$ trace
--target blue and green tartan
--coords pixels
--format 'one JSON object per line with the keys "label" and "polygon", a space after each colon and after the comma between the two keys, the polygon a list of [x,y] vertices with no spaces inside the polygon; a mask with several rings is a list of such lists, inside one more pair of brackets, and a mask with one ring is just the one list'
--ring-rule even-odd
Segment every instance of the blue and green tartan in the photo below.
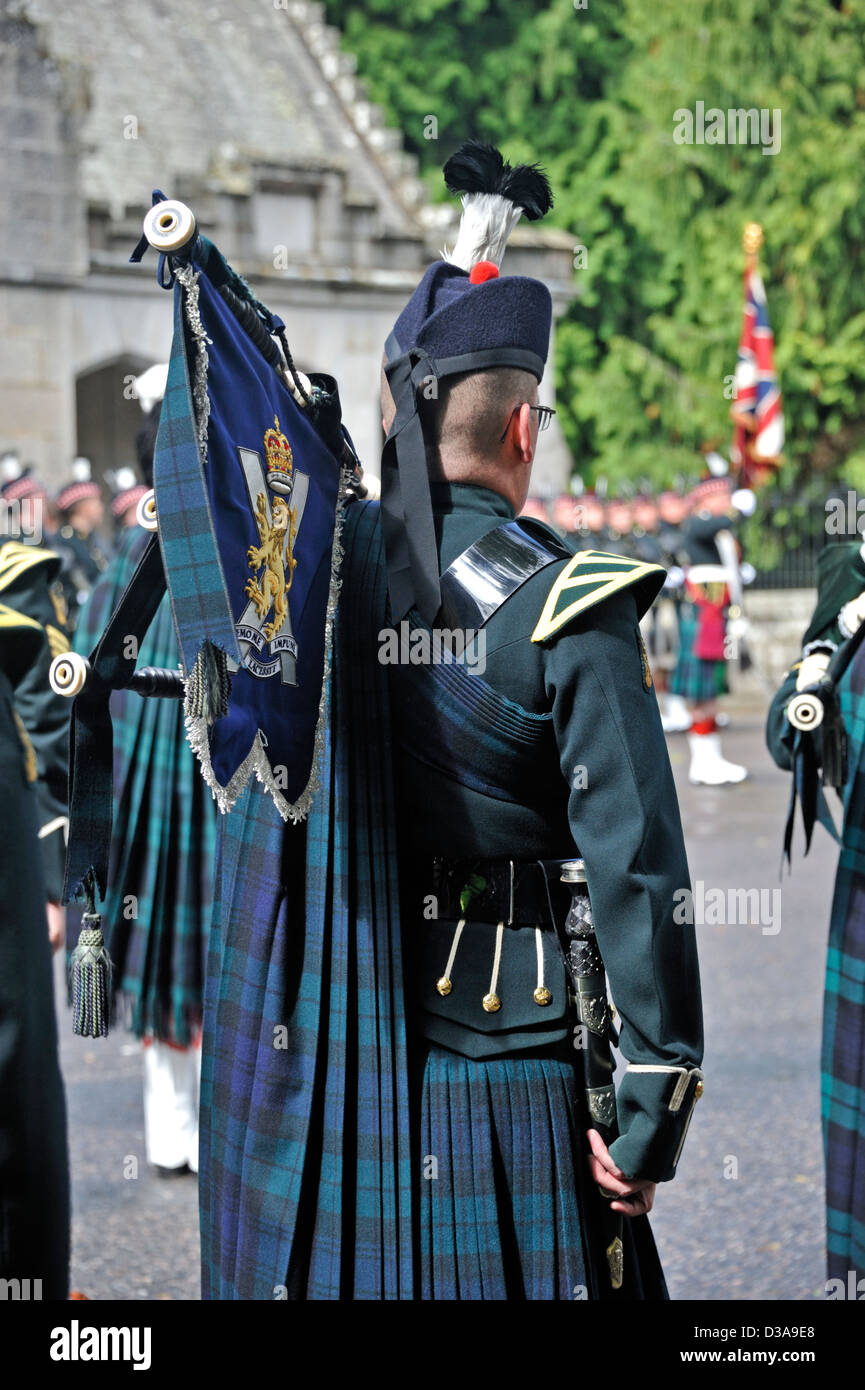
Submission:
{"label": "blue and green tartan", "polygon": [[700,704],[712,701],[728,691],[725,660],[705,660],[693,654],[698,632],[698,613],[695,605],[682,603],[679,615],[679,650],[675,668],[669,684],[670,692],[680,696],[691,703]]}
{"label": "blue and green tartan", "polygon": [[827,1243],[828,1276],[844,1278],[851,1269],[861,1278],[865,1273],[865,649],[861,647],[841,683],[841,707],[848,738],[848,773],[842,841],[831,913],[824,1000],[821,1069],[822,1115],[826,1170]]}
{"label": "blue and green tartan", "polygon": [[188,347],[189,337],[184,320],[184,290],[179,282],[174,289],[174,337],[154,456],[154,478],[159,504],[159,536],[184,671],[190,671],[205,637],[237,661],[241,660],[210,508],[197,435],[190,356],[194,364],[195,347]]}
{"label": "blue and green tartan", "polygon": [[215,1299],[400,1300],[414,1297],[410,1125],[393,789],[389,741],[375,736],[389,724],[386,669],[368,655],[376,649],[385,582],[384,568],[370,557],[370,542],[380,540],[362,503],[348,509],[345,538],[347,554],[335,635],[329,723],[321,756],[321,787],[306,823],[287,826],[258,786],[248,787],[221,825],[215,908],[207,973],[202,1067],[200,1184],[203,1297]]}
{"label": "blue and green tartan", "polygon": [[605,1255],[610,1238],[603,1201],[589,1176],[585,1135],[589,1122],[570,1042],[543,1051],[476,1062],[431,1043],[421,1058],[421,1153],[426,1166],[420,1188],[420,1296],[426,1300],[564,1301],[588,1299],[665,1300],[668,1293],[647,1216],[623,1221],[623,1286],[613,1295]]}
{"label": "blue and green tartan", "polygon": [[[118,690],[110,697],[113,728],[113,817],[107,893],[101,908],[104,934],[114,968],[114,988],[128,1002],[133,1033],[187,1046],[201,1021],[206,937],[211,911],[216,812],[210,792],[202,780],[185,736],[182,702],[174,699],[144,698],[129,690]],[[113,560],[83,608],[74,638],[75,650],[88,656],[104,629],[150,538],[137,525],[122,532]],[[164,596],[139,650],[136,666],[178,668],[178,650],[168,598]]]}
{"label": "blue and green tartan", "polygon": [[504,1057],[488,1062],[470,1060],[431,1044],[424,1068],[422,1092],[421,1145],[425,1161],[436,1163],[420,1186],[422,1298],[432,1300],[568,1300],[588,1296],[588,1278],[579,1200],[581,1152],[578,1141],[580,1109],[573,1061],[540,1055]]}

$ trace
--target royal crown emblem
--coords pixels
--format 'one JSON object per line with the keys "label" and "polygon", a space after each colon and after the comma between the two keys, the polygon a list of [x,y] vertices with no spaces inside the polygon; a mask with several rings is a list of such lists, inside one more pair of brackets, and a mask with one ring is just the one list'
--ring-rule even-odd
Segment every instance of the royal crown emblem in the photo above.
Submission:
{"label": "royal crown emblem", "polygon": [[289,440],[280,430],[278,416],[274,415],[274,428],[269,428],[264,436],[264,444],[266,455],[267,481],[271,490],[277,493],[286,494],[291,493],[293,482],[293,455]]}
{"label": "royal crown emblem", "polygon": [[301,468],[296,469],[292,448],[280,427],[277,415],[263,437],[264,452],[238,445],[238,453],[259,542],[246,546],[247,575],[243,588],[245,605],[234,625],[246,672],[265,679],[280,671],[283,685],[297,685],[298,645],[292,627],[289,598],[298,562],[294,548],[309,494],[310,475]]}

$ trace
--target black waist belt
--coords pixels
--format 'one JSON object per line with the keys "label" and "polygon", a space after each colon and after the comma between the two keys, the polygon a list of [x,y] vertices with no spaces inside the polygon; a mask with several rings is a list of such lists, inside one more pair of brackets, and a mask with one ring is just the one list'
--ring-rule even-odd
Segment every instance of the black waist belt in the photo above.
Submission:
{"label": "black waist belt", "polygon": [[542,867],[537,861],[473,859],[453,860],[440,857],[414,865],[406,889],[406,921],[410,924],[411,970],[415,977],[415,1025],[426,1039],[476,1060],[563,1044],[568,1034],[569,995],[563,951],[558,936]]}
{"label": "black waist belt", "polygon": [[509,926],[553,926],[553,920],[544,872],[537,861],[501,860],[453,860],[436,856],[424,872],[413,876],[413,881],[422,892],[435,894],[438,917],[448,920],[480,921],[494,923],[503,922]]}

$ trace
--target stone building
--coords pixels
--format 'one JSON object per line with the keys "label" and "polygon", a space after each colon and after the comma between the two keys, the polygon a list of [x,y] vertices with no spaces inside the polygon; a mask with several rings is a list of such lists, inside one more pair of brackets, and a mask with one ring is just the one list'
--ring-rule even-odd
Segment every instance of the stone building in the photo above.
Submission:
{"label": "stone building", "polygon": [[[456,207],[431,206],[413,161],[353,74],[354,61],[338,48],[338,33],[323,23],[321,6],[292,0],[136,0],[0,0],[0,452],[14,450],[56,486],[78,453],[91,458],[96,474],[134,460],[133,440],[142,416],[129,384],[135,375],[170,352],[171,298],[155,284],[155,255],[134,266],[128,262],[154,187],[191,205],[201,226],[271,309],[283,317],[298,367],[332,372],[339,380],[345,417],[362,458],[376,471],[381,441],[378,383],[382,344],[401,306],[452,230]],[[515,232],[504,269],[545,279],[560,315],[573,293],[572,238],[559,230],[526,225]],[[555,423],[540,451],[533,491],[548,496],[562,489],[571,471],[568,451]],[[540,399],[552,402],[554,373],[550,366]]]}

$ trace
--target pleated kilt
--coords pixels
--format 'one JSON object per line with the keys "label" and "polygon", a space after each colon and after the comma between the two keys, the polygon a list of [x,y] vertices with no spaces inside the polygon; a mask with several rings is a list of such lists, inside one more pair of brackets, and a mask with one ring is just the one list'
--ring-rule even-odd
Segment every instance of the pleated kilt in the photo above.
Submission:
{"label": "pleated kilt", "polygon": [[[101,907],[106,943],[114,968],[114,1000],[125,1023],[137,1037],[151,1036],[188,1047],[199,1029],[202,1015],[206,941],[211,916],[217,812],[211,794],[203,780],[186,739],[182,701],[142,697],[128,689],[112,693],[113,751],[113,818],[107,890]],[[150,538],[136,525],[123,531],[114,558],[82,609],[74,640],[74,649],[86,657],[97,643]],[[178,668],[179,655],[169,600],[165,595],[139,648],[137,666]],[[67,919],[70,950],[75,945],[81,923],[81,904],[76,904]]]}
{"label": "pleated kilt", "polygon": [[821,1072],[821,1104],[826,1168],[827,1273],[830,1278],[845,1278],[852,1269],[859,1279],[865,1275],[865,651],[860,649],[841,688],[842,710],[849,740],[849,764],[851,771],[845,811],[845,820],[831,915],[824,1000]]}
{"label": "pleated kilt", "polygon": [[679,652],[677,662],[670,683],[670,691],[693,703],[706,703],[727,692],[726,662],[722,660],[707,660],[695,656],[693,650],[697,638],[698,622],[697,608],[694,604],[683,603],[680,610],[679,627]]}
{"label": "pleated kilt", "polygon": [[[590,1179],[580,1080],[567,1046],[476,1062],[431,1043],[423,1044],[416,1064],[422,1072],[420,1091],[420,1297],[425,1300],[552,1300],[597,1299],[611,1296],[605,1252],[611,1238],[607,1206]],[[624,1285],[617,1298],[666,1299],[667,1291],[647,1217],[624,1221]]]}
{"label": "pleated kilt", "polygon": [[844,1277],[852,1268],[860,1278],[865,1274],[865,875],[850,869],[846,853],[842,852],[835,888],[830,931],[824,1004],[821,1083],[822,1114],[826,1160],[827,1260],[829,1277]]}

